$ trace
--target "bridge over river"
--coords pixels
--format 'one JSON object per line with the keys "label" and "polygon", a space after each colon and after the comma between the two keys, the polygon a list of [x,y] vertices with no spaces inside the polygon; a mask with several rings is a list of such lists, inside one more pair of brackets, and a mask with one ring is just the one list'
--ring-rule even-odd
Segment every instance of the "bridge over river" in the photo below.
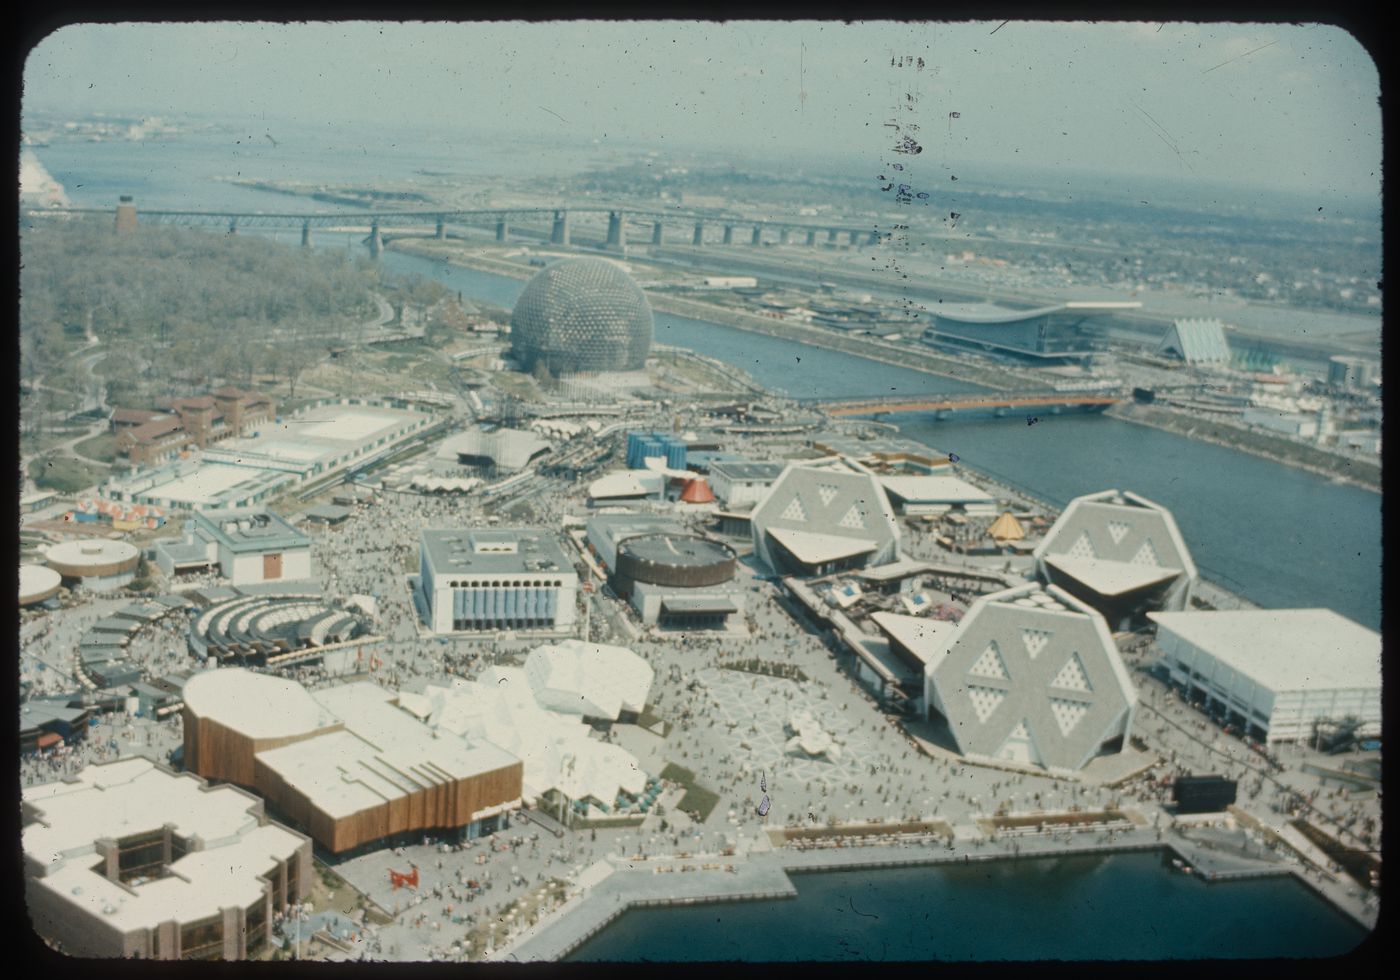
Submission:
{"label": "bridge over river", "polygon": [[[365,230],[371,255],[377,258],[385,241],[393,237],[462,237],[451,233],[451,227],[494,228],[497,241],[509,241],[512,225],[547,230],[550,244],[570,245],[575,216],[608,216],[605,248],[624,252],[629,240],[665,244],[665,231],[679,225],[693,247],[715,242],[706,233],[719,228],[723,245],[745,241],[741,231],[748,230],[747,244],[758,247],[768,238],[784,245],[804,237],[808,246],[839,243],[843,236],[848,244],[876,243],[891,234],[876,227],[834,223],[815,224],[779,217],[746,217],[723,211],[697,209],[629,207],[618,205],[591,204],[473,209],[371,210],[320,211],[312,213],[286,213],[231,211],[141,210],[139,222],[196,226],[225,227],[231,235],[240,229],[301,229],[303,246],[311,246],[313,229]],[[57,208],[31,209],[25,212],[27,219],[49,216],[114,215],[118,231],[134,229],[139,221],[135,203],[125,196],[115,208]]]}
{"label": "bridge over river", "polygon": [[1024,410],[1039,411],[1054,415],[1070,412],[1101,412],[1120,400],[1117,394],[1106,392],[1077,392],[1046,390],[1026,392],[1009,391],[945,394],[900,395],[854,399],[813,399],[801,401],[802,406],[818,410],[832,417],[856,416],[914,412],[929,413],[940,419],[949,417],[955,413],[987,413],[1002,417]]}

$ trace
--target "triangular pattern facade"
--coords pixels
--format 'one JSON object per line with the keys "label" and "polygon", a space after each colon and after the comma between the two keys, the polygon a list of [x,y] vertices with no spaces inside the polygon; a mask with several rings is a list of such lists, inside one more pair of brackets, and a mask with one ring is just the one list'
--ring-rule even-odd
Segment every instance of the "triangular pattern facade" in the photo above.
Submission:
{"label": "triangular pattern facade", "polygon": [[1093,692],[1089,680],[1081,659],[1077,653],[1072,653],[1070,658],[1061,669],[1051,683],[1052,687],[1089,693]]}
{"label": "triangular pattern facade", "polygon": [[829,506],[831,502],[838,494],[839,490],[836,486],[829,484],[821,484],[817,486],[817,491],[823,506]]}
{"label": "triangular pattern facade", "polygon": [[1049,702],[1052,714],[1062,735],[1067,737],[1075,727],[1089,712],[1089,705],[1083,703],[1054,698],[1050,698]]}
{"label": "triangular pattern facade", "polygon": [[1041,765],[1041,758],[1033,737],[1030,733],[1027,722],[1023,719],[1009,734],[995,755],[998,759],[1034,765]]}
{"label": "triangular pattern facade", "polygon": [[1131,564],[1152,567],[1161,567],[1161,563],[1155,548],[1150,539],[1146,539],[1131,560]]}
{"label": "triangular pattern facade", "polygon": [[999,705],[1006,700],[1006,692],[997,689],[977,686],[968,686],[967,693],[975,714],[979,723],[985,723]]}
{"label": "triangular pattern facade", "polygon": [[983,652],[969,670],[969,674],[982,677],[1004,680],[1010,679],[998,645],[994,640]]}
{"label": "triangular pattern facade", "polygon": [[1079,559],[1090,559],[1099,557],[1090,540],[1087,532],[1081,532],[1079,536],[1070,549],[1068,553],[1069,557]]}
{"label": "triangular pattern facade", "polygon": [[1130,529],[1128,524],[1120,521],[1110,521],[1107,525],[1107,529],[1114,544],[1120,544]]}
{"label": "triangular pattern facade", "polygon": [[809,519],[800,497],[795,495],[780,515],[781,519],[789,521],[805,522]]}
{"label": "triangular pattern facade", "polygon": [[867,527],[864,511],[859,504],[853,504],[851,507],[838,523],[842,528],[857,530],[862,530]]}
{"label": "triangular pattern facade", "polygon": [[1033,661],[1044,648],[1051,638],[1050,632],[1042,630],[1022,629],[1022,640],[1028,655]]}

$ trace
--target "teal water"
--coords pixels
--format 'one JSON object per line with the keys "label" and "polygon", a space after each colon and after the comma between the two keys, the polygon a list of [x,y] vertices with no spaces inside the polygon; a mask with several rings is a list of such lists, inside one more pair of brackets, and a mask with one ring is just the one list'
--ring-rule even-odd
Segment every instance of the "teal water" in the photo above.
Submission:
{"label": "teal water", "polygon": [[943,961],[1310,957],[1332,957],[1351,951],[1368,932],[1289,877],[1210,884],[1169,870],[1160,852],[1116,855],[997,861],[977,865],[813,873],[794,876],[795,899],[629,910],[571,954],[565,961],[759,961],[928,960]]}

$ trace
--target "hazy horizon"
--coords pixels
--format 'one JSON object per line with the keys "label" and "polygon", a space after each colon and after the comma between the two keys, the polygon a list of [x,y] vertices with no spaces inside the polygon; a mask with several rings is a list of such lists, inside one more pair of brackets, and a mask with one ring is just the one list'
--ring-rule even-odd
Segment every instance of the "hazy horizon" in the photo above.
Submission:
{"label": "hazy horizon", "polygon": [[369,126],[428,135],[506,137],[738,153],[764,159],[790,155],[798,168],[818,157],[876,169],[892,156],[889,122],[905,107],[925,152],[908,160],[911,172],[932,180],[947,169],[972,179],[978,167],[1136,177],[1313,194],[1323,203],[1379,204],[1381,148],[1378,71],[1363,47],[1342,29],[1323,25],[1009,23],[1005,24],[575,22],[440,24],[139,24],[67,26],[41,40],[25,61],[23,112],[159,116],[172,121],[218,116],[232,126],[277,123],[287,140]]}

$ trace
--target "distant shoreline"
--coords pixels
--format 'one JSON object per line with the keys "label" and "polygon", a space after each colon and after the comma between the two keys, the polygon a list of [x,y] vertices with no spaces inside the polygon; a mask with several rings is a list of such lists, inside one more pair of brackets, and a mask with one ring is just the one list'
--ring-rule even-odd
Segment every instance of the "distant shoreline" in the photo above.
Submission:
{"label": "distant shoreline", "polygon": [[[700,319],[708,315],[710,322],[818,347],[880,363],[912,369],[934,376],[993,387],[1016,383],[1023,380],[1013,372],[991,368],[978,370],[976,378],[969,373],[939,372],[928,365],[925,358],[901,359],[892,352],[887,359],[879,349],[860,352],[849,350],[836,342],[840,337],[827,338],[809,330],[782,330],[779,326],[799,327],[776,320],[773,324],[752,322],[762,318],[740,311],[733,311],[690,299],[677,302],[677,297],[647,294],[654,307],[675,315]],[[1382,491],[1379,464],[1375,466],[1374,480],[1356,476],[1300,460],[1296,456],[1272,452],[1257,446],[1232,442],[1202,434],[1200,420],[1181,418],[1177,424],[1144,418],[1130,407],[1121,404],[1110,408],[1106,414],[1110,417],[1240,452],[1378,493]],[[520,280],[530,279],[533,271],[511,263],[486,257],[456,254],[445,255],[438,250],[421,248],[413,239],[392,242],[389,246],[411,255],[445,261],[449,264]],[[702,310],[687,310],[692,305]]]}

